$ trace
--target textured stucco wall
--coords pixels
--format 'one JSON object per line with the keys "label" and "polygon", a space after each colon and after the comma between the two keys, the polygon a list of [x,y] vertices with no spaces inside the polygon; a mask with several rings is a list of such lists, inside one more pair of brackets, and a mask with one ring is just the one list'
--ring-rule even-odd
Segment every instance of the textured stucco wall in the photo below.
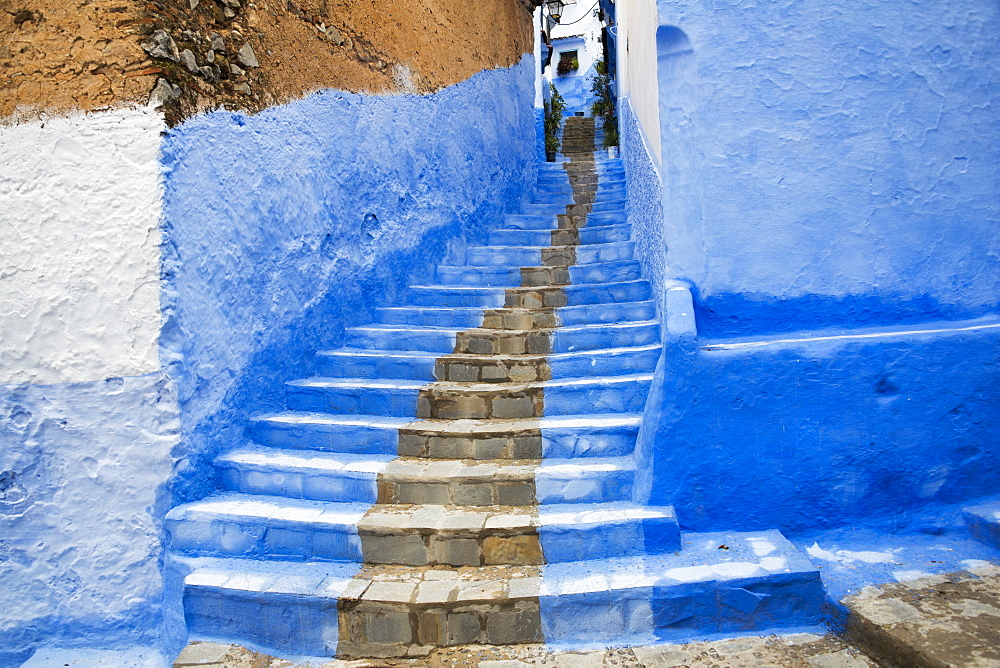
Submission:
{"label": "textured stucco wall", "polygon": [[666,264],[666,246],[664,240],[661,176],[657,170],[649,147],[644,140],[641,127],[630,97],[619,100],[619,115],[620,151],[627,178],[626,216],[632,227],[632,239],[636,245],[636,258],[641,264],[644,276],[651,281],[656,298],[658,312],[664,322],[664,296],[669,274]]}
{"label": "textured stucco wall", "polygon": [[534,64],[528,56],[513,68],[486,71],[430,96],[366,96],[329,91],[249,117],[220,112],[197,117],[171,130],[164,143],[165,183],[166,322],[162,342],[165,365],[178,384],[185,456],[174,482],[180,498],[197,498],[212,488],[210,461],[220,449],[243,443],[245,420],[252,414],[282,407],[284,382],[307,375],[316,350],[337,345],[345,327],[372,320],[372,308],[393,301],[408,282],[446,254],[447,239],[458,253],[462,238],[475,239],[530,194],[535,174]]}
{"label": "textured stucco wall", "polygon": [[149,109],[130,109],[69,116],[0,127],[0,383],[61,383],[149,373],[158,370],[157,344],[160,322],[159,295],[159,241],[160,189],[158,150],[163,120]]}
{"label": "textured stucco wall", "polygon": [[172,467],[171,451],[178,441],[178,417],[167,380],[158,372],[149,375],[50,385],[0,385],[0,582],[0,666],[8,653],[37,644],[160,644],[162,632],[161,520],[169,504],[164,492]]}
{"label": "textured stucco wall", "polygon": [[169,504],[164,493],[180,428],[170,383],[160,371],[157,345],[161,319],[159,302],[160,180],[159,148],[163,119],[146,109],[124,109],[48,119],[0,127],[0,541],[0,665],[17,664],[39,643],[71,644],[159,643],[162,633],[161,520]]}
{"label": "textured stucco wall", "polygon": [[937,3],[855,0],[833,3],[818,0],[763,2],[660,0],[658,37],[660,105],[668,260],[675,277],[691,280],[697,288],[700,330],[711,333],[772,331],[839,324],[872,324],[977,316],[996,308],[1000,291],[998,223],[1000,216],[1000,86],[1000,5],[964,0]]}
{"label": "textured stucco wall", "polygon": [[652,461],[652,500],[676,505],[681,526],[692,530],[777,528],[799,531],[869,522],[892,516],[901,522],[927,504],[956,502],[994,493],[1000,470],[997,385],[1000,381],[1000,320],[994,318],[913,326],[889,336],[872,336],[881,330],[831,331],[832,339],[762,344],[727,349],[702,338],[700,350],[669,349],[656,374],[643,426],[647,455]]}

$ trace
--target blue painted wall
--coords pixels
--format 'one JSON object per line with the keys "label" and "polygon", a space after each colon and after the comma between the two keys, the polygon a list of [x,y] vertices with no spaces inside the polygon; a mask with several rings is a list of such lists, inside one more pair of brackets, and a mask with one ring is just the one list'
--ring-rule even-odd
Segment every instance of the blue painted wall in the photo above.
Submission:
{"label": "blue painted wall", "polygon": [[[665,298],[677,278],[693,286],[699,339],[669,333],[650,393],[637,451],[647,473],[637,484],[640,500],[675,504],[684,529],[781,529],[793,532],[856,523],[904,523],[918,512],[994,492],[1000,473],[997,426],[1000,347],[997,328],[922,335],[915,330],[959,328],[995,320],[1000,292],[1000,117],[1000,41],[1000,8],[995,3],[789,2],[681,2],[659,2],[658,55],[663,213],[658,224],[650,192],[649,159],[627,100],[621,106],[622,154],[630,176],[628,205],[639,259],[661,298],[661,315],[672,317]],[[766,339],[770,335],[792,339],[832,335],[846,339],[724,349],[718,343]],[[889,330],[897,335],[873,339],[861,335]]]}
{"label": "blue painted wall", "polygon": [[172,482],[177,501],[201,497],[213,489],[211,461],[219,451],[244,442],[247,416],[282,408],[284,381],[308,375],[314,351],[339,344],[345,327],[371,321],[374,307],[395,301],[410,280],[421,277],[449,251],[459,252],[462,243],[484,238],[484,229],[499,222],[503,213],[518,208],[535,176],[534,62],[527,57],[512,68],[484,72],[430,96],[366,96],[328,90],[254,116],[217,112],[196,117],[171,130],[164,141],[165,199],[165,322],[161,345],[167,371],[177,384],[182,420],[182,455]]}
{"label": "blue painted wall", "polygon": [[162,519],[170,502],[165,488],[179,434],[176,407],[169,382],[160,372],[151,375],[52,385],[0,385],[0,666],[17,666],[30,655],[37,643],[60,646],[98,645],[106,648],[135,644],[159,645],[178,628],[165,628],[162,618]]}
{"label": "blue painted wall", "polygon": [[[899,520],[928,504],[949,503],[993,493],[1000,478],[1000,427],[996,418],[1000,413],[1000,318],[961,322],[961,327],[993,326],[969,331],[954,330],[951,323],[932,323],[882,339],[861,337],[881,330],[812,332],[850,338],[780,343],[732,349],[715,348],[719,342],[700,339],[700,349],[668,346],[647,405],[641,442],[652,467],[652,500],[676,505],[682,528],[702,530],[779,528],[793,532],[870,521]],[[914,329],[949,329],[941,333],[916,333]]]}
{"label": "blue painted wall", "polygon": [[1000,295],[1000,227],[1000,39],[1000,4],[975,0],[940,2],[881,0],[770,0],[766,2],[659,0],[659,75],[667,255],[673,276],[695,284],[701,332],[708,334],[748,334],[837,325],[868,325],[975,317],[996,309]]}

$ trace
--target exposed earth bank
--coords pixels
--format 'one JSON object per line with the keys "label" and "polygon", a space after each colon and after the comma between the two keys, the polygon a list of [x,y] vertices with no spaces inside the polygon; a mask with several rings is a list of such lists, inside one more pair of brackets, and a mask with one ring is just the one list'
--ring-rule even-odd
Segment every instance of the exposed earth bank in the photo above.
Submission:
{"label": "exposed earth bank", "polygon": [[532,48],[531,16],[521,0],[492,0],[487,4],[451,0],[152,0],[0,0],[0,120],[17,121],[53,114],[145,103],[152,98],[162,104],[171,124],[198,112],[222,106],[252,112],[326,88],[363,92],[430,92],[466,79],[484,69],[511,66]]}

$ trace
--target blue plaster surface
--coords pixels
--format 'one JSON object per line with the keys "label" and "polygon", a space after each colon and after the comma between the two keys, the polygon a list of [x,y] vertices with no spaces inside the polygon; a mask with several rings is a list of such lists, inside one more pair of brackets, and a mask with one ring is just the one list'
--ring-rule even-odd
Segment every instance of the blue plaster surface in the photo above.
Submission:
{"label": "blue plaster surface", "polygon": [[161,353],[170,376],[176,381],[182,414],[183,455],[173,483],[178,500],[201,498],[216,486],[210,464],[216,453],[244,443],[248,416],[281,409],[284,381],[309,375],[314,352],[342,344],[345,327],[371,321],[377,306],[396,301],[410,279],[425,274],[449,252],[460,255],[463,242],[476,241],[533,194],[523,186],[534,181],[536,147],[532,61],[528,58],[508,69],[486,71],[430,96],[367,96],[329,90],[252,116],[219,111],[195,117],[169,131],[163,143],[165,316]]}
{"label": "blue plaster surface", "polygon": [[632,228],[632,238],[635,243],[635,257],[641,264],[644,276],[651,282],[658,311],[663,318],[663,300],[665,280],[670,277],[666,262],[666,244],[664,240],[664,227],[661,177],[648,151],[638,122],[629,97],[620,101],[619,112],[620,152],[627,179],[627,195],[624,207],[628,221]]}
{"label": "blue plaster surface", "polygon": [[880,516],[901,517],[931,503],[953,503],[994,492],[1000,475],[1000,438],[997,358],[1000,353],[1000,321],[995,317],[957,323],[939,322],[895,330],[871,329],[801,333],[797,338],[699,341],[700,348],[670,347],[655,375],[640,437],[640,472],[649,460],[651,503],[675,505],[682,528],[702,530],[731,527],[804,531],[868,521]]}
{"label": "blue plaster surface", "polygon": [[867,527],[852,526],[817,532],[808,532],[791,537],[792,541],[819,568],[828,597],[834,604],[860,592],[864,587],[896,582],[905,582],[939,574],[967,571],[975,573],[983,568],[1000,567],[1000,549],[976,541],[961,519],[961,505],[939,505],[896,522]]}
{"label": "blue plaster surface", "polygon": [[997,260],[1000,253],[1000,84],[1000,5],[964,0],[942,3],[884,0],[738,2],[734,1],[660,0],[658,42],[666,254],[671,273],[696,285],[700,332],[707,335],[752,334],[828,326],[859,326],[975,317],[996,310],[1000,288]]}
{"label": "blue plaster surface", "polygon": [[543,628],[548,645],[575,648],[614,645],[647,644],[659,641],[682,642],[727,634],[775,629],[814,629],[823,622],[822,605],[824,599],[819,572],[812,563],[777,531],[748,533],[720,532],[684,535],[681,549],[673,554],[573,562],[544,565],[540,600]]}
{"label": "blue plaster surface", "polygon": [[179,435],[176,404],[170,383],[161,373],[142,376],[53,385],[0,385],[0,634],[0,663],[26,660],[33,646],[98,646],[104,649],[139,644],[163,647],[183,633],[175,623],[163,620],[161,571],[163,519],[169,505],[166,488]]}

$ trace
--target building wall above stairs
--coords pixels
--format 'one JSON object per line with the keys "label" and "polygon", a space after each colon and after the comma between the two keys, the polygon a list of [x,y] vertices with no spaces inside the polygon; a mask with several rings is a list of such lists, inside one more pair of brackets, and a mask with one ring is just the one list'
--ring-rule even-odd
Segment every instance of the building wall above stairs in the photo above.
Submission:
{"label": "building wall above stairs", "polygon": [[673,275],[693,282],[697,293],[700,330],[714,334],[749,334],[834,325],[871,325],[978,316],[998,307],[1000,276],[996,270],[1000,125],[997,121],[1000,48],[993,36],[1000,30],[1000,9],[970,0],[933,4],[855,1],[833,4],[809,0],[752,5],[659,2],[658,63],[667,256]]}

